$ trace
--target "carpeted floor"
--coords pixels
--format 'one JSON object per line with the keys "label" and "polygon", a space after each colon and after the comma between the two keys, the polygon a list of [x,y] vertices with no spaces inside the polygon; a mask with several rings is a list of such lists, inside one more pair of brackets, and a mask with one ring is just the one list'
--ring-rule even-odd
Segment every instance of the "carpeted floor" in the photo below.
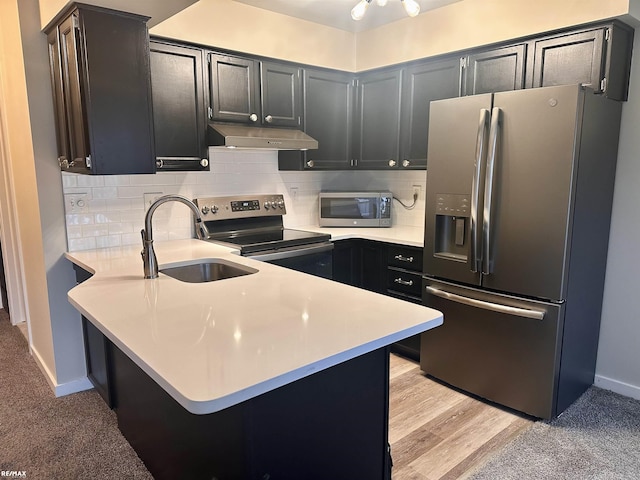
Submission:
{"label": "carpeted floor", "polygon": [[[0,471],[26,471],[26,479],[85,479],[98,480],[129,479],[152,479],[151,475],[118,430],[116,417],[94,390],[56,398],[29,353],[26,340],[17,328],[11,326],[7,314],[0,308]],[[538,422],[493,457],[469,478],[475,480],[584,479],[607,480],[640,479],[640,402],[593,387],[559,418],[551,422]]]}
{"label": "carpeted floor", "polygon": [[469,478],[473,480],[524,480],[529,479],[566,480],[635,480],[640,479],[640,402],[596,387],[592,387],[558,418],[550,422],[539,421],[499,452]]}
{"label": "carpeted floor", "polygon": [[115,415],[106,405],[96,392],[92,390],[59,398],[55,397],[28,351],[27,342],[18,328],[11,326],[5,310],[0,309],[0,471],[24,471],[28,480],[105,479],[151,479],[151,476],[118,429]]}

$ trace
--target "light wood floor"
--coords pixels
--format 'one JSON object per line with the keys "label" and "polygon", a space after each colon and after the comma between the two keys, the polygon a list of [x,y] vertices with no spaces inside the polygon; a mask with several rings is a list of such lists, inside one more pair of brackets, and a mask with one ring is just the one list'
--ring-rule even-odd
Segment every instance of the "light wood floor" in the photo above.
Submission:
{"label": "light wood floor", "polygon": [[392,353],[390,369],[390,403],[389,438],[393,463],[392,480],[424,480],[465,478],[495,452],[532,424],[531,420],[467,396],[428,378],[421,372],[418,364]]}

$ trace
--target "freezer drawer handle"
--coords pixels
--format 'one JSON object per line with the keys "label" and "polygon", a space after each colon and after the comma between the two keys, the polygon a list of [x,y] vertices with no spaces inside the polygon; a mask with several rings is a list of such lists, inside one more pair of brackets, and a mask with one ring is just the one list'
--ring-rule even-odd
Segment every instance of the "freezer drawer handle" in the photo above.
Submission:
{"label": "freezer drawer handle", "polygon": [[438,297],[467,305],[492,311],[502,313],[538,320],[543,320],[546,312],[508,306],[479,300],[463,296],[440,290],[427,285],[426,290],[427,292]]}

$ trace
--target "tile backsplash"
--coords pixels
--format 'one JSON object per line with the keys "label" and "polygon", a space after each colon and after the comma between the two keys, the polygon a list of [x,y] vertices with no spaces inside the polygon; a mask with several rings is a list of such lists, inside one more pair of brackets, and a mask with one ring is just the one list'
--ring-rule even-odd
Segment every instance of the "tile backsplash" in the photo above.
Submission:
{"label": "tile backsplash", "polygon": [[[421,185],[421,195],[415,209],[405,210],[398,202],[394,202],[394,225],[419,226],[424,225],[424,199],[426,179],[425,171],[378,171],[286,172],[278,170],[277,151],[231,151],[211,149],[209,153],[210,172],[164,172],[151,175],[124,175],[96,176],[62,173],[65,207],[68,250],[75,251],[141,243],[140,231],[143,227],[146,208],[145,193],[148,198],[163,194],[180,194],[189,198],[258,193],[282,193],[288,210],[283,220],[287,227],[302,227],[306,225],[317,225],[317,195],[322,189],[345,190],[389,190],[406,204],[412,203],[412,185]],[[158,208],[153,217],[154,240],[193,238],[191,211],[182,204],[170,202]]]}

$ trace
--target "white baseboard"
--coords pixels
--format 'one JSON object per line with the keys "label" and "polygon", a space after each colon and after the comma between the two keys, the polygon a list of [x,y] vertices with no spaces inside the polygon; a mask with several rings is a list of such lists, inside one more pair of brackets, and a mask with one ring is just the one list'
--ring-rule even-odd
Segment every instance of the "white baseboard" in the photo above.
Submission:
{"label": "white baseboard", "polygon": [[640,387],[633,385],[624,382],[599,375],[595,375],[594,384],[597,387],[607,390],[629,397],[640,400]]}
{"label": "white baseboard", "polygon": [[41,371],[44,375],[46,380],[56,397],[64,396],[93,388],[93,386],[87,377],[82,377],[59,385],[55,377],[45,364],[37,350],[31,346],[30,349],[32,355]]}
{"label": "white baseboard", "polygon": [[83,377],[63,384],[58,385],[54,388],[54,392],[57,397],[63,396],[91,389],[93,385],[87,377]]}

